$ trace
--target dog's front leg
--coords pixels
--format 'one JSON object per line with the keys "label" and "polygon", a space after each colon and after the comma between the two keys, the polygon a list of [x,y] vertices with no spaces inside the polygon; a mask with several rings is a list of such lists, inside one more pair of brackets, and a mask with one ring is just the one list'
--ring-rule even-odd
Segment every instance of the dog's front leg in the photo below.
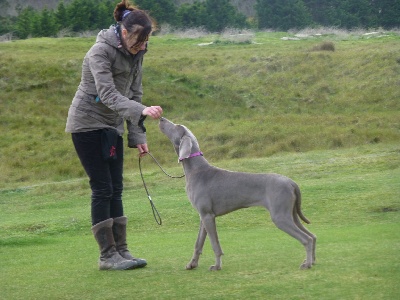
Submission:
{"label": "dog's front leg", "polygon": [[202,251],[206,237],[207,233],[201,219],[200,220],[200,226],[197,239],[195,245],[193,256],[190,262],[186,265],[186,269],[189,270],[196,268],[198,265],[199,258],[202,253]]}
{"label": "dog's front leg", "polygon": [[215,255],[215,265],[213,265],[208,269],[213,271],[216,270],[220,270],[222,266],[221,256],[223,255],[223,252],[220,246],[216,226],[215,215],[207,214],[204,216],[202,216],[202,221],[205,228],[210,239],[211,244]]}

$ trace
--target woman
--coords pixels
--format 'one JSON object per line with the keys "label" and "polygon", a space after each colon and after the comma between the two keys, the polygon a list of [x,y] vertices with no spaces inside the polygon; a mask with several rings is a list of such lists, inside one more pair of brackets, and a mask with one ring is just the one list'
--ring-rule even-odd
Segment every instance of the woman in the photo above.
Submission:
{"label": "woman", "polygon": [[141,104],[142,92],[142,66],[143,56],[147,50],[147,42],[154,26],[152,19],[145,12],[130,5],[128,1],[121,1],[114,10],[114,17],[117,23],[106,30],[102,30],[98,35],[96,42],[85,56],[82,67],[82,76],[80,84],[70,107],[67,120],[66,131],[72,133],[72,140],[79,158],[89,178],[92,192],[91,203],[92,231],[100,249],[99,270],[121,270],[139,268],[147,265],[146,260],[133,257],[127,248],[126,237],[127,218],[124,216],[122,199],[123,181],[123,146],[124,120],[126,120],[128,132],[128,147],[138,149],[140,157],[148,152],[145,130],[143,122],[147,115],[156,120],[161,117],[162,110],[161,106],[151,106],[147,107]]}

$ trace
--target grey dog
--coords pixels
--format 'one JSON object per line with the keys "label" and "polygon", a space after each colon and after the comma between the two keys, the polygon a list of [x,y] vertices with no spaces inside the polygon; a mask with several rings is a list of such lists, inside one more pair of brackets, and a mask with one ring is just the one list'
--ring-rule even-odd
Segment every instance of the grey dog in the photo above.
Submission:
{"label": "grey dog", "polygon": [[221,270],[221,257],[223,253],[218,238],[215,218],[236,210],[253,206],[263,206],[270,212],[271,218],[277,227],[296,239],[305,246],[306,258],[299,268],[304,269],[311,268],[315,261],[316,236],[306,229],[301,223],[299,217],[309,225],[310,221],[301,213],[301,195],[299,187],[293,180],[278,174],[257,174],[227,171],[210,165],[203,156],[196,138],[190,130],[185,126],[173,123],[165,118],[161,118],[159,124],[160,129],[169,139],[172,143],[183,167],[186,179],[186,192],[191,203],[197,210],[200,216],[200,227],[192,258],[185,269],[193,269],[197,267],[207,233],[210,239],[215,256],[215,265],[210,266],[210,270]]}

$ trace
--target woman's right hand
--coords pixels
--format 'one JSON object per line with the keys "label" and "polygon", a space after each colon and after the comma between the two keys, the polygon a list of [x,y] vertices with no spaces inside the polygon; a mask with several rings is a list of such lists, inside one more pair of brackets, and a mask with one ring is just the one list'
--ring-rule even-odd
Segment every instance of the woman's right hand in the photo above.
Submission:
{"label": "woman's right hand", "polygon": [[151,107],[147,107],[142,111],[142,115],[147,116],[149,116],[154,119],[159,119],[161,116],[163,112],[161,106],[149,106]]}

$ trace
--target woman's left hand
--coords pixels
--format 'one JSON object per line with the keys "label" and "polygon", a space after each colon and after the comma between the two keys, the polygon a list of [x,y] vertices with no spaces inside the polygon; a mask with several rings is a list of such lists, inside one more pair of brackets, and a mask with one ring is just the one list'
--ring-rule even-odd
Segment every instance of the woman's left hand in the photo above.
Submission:
{"label": "woman's left hand", "polygon": [[148,149],[148,145],[146,144],[138,144],[137,147],[139,152],[139,156],[142,157],[146,155],[149,151]]}

